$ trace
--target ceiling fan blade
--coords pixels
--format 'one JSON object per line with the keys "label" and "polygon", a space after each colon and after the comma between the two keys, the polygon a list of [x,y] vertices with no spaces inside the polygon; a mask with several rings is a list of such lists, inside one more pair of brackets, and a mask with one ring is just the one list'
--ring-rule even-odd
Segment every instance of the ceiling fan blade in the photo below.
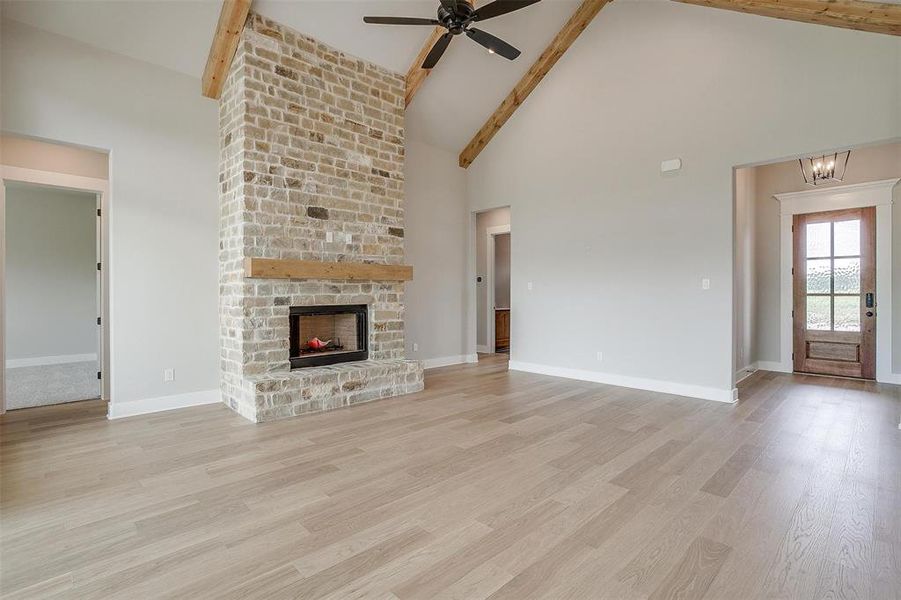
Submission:
{"label": "ceiling fan blade", "polygon": [[364,23],[375,24],[400,25],[440,25],[441,23],[435,19],[408,17],[390,17],[364,16],[363,19]]}
{"label": "ceiling fan blade", "polygon": [[481,21],[492,18],[515,11],[536,3],[541,0],[496,0],[496,1],[486,5],[478,9],[473,13],[472,21]]}
{"label": "ceiling fan blade", "polygon": [[493,35],[481,30],[473,28],[466,29],[466,35],[476,42],[493,52],[509,60],[514,60],[521,54],[520,50]]}
{"label": "ceiling fan blade", "polygon": [[441,36],[436,42],[426,57],[422,65],[422,69],[430,69],[435,66],[444,53],[454,35],[448,32]]}

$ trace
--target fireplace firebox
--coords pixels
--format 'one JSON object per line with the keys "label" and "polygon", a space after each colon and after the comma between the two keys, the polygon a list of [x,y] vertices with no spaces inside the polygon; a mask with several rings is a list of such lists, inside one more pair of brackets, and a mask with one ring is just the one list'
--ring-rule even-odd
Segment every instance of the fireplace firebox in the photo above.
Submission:
{"label": "fireplace firebox", "polygon": [[290,363],[292,369],[364,360],[368,359],[368,309],[366,305],[328,305],[324,306],[296,306],[290,308],[289,319]]}

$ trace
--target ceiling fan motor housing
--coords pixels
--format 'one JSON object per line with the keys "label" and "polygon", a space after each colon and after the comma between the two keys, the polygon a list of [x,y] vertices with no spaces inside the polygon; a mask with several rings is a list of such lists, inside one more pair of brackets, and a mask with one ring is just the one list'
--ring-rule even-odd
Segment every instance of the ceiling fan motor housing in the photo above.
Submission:
{"label": "ceiling fan motor housing", "polygon": [[438,19],[452,34],[457,35],[463,33],[466,22],[471,18],[474,11],[474,8],[471,0],[457,0],[455,7],[455,13],[448,10],[444,5],[440,5],[438,9]]}

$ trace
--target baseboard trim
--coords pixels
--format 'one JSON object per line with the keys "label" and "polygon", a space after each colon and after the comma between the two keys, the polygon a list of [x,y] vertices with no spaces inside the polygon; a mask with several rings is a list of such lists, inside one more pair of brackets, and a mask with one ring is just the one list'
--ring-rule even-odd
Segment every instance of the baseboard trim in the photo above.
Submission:
{"label": "baseboard trim", "polygon": [[774,361],[756,361],[757,369],[767,371],[785,373],[793,373],[793,368],[790,364],[786,365],[780,362]]}
{"label": "baseboard trim", "polygon": [[6,362],[6,369],[14,368],[64,364],[93,361],[96,362],[98,358],[96,353],[89,353],[85,354],[76,354],[48,356],[28,358],[14,359],[8,359]]}
{"label": "baseboard trim", "polygon": [[478,362],[478,358],[477,354],[469,354],[467,355],[456,355],[426,359],[422,361],[425,369],[430,369],[466,363],[474,363]]}
{"label": "baseboard trim", "polygon": [[723,389],[627,376],[587,370],[565,368],[510,360],[509,369],[515,371],[520,371],[566,378],[670,394],[728,403],[734,403],[737,399],[737,389]]}
{"label": "baseboard trim", "polygon": [[[882,383],[897,385],[901,385],[901,373],[892,373],[880,379],[877,376],[877,382]],[[901,425],[898,426],[901,428]]]}
{"label": "baseboard trim", "polygon": [[477,345],[477,353],[491,353],[490,349],[488,345]]}
{"label": "baseboard trim", "polygon": [[195,392],[124,402],[110,402],[108,406],[108,419],[116,419],[202,405],[218,403],[222,401],[220,390],[214,389]]}
{"label": "baseboard trim", "polygon": [[735,383],[738,384],[739,383],[753,374],[759,369],[757,363],[752,363],[736,371],[735,376]]}

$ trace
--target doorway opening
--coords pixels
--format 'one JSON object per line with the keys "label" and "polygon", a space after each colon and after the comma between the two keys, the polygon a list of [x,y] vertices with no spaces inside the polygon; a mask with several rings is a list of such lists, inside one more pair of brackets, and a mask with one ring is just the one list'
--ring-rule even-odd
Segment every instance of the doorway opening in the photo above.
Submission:
{"label": "doorway opening", "polygon": [[477,316],[476,330],[477,350],[480,354],[509,354],[513,342],[511,338],[511,295],[510,278],[511,256],[511,242],[510,207],[503,207],[477,213],[475,217],[476,290]]}
{"label": "doorway opening", "polygon": [[3,162],[0,166],[0,319],[0,411],[110,397],[109,357],[110,353],[109,309],[108,188],[108,154],[99,151],[25,138],[2,136]]}
{"label": "doorway opening", "polygon": [[6,408],[10,410],[100,398],[100,337],[97,322],[99,311],[99,291],[97,217],[99,199],[96,193],[59,189],[29,184],[11,183],[6,185]]}
{"label": "doorway opening", "polygon": [[734,259],[733,354],[736,383],[757,370],[873,379],[885,383],[901,384],[901,334],[892,313],[893,295],[893,249],[901,238],[898,215],[893,216],[893,204],[901,200],[901,141],[853,148],[842,181],[819,182],[816,188],[806,182],[797,157],[734,169]]}

